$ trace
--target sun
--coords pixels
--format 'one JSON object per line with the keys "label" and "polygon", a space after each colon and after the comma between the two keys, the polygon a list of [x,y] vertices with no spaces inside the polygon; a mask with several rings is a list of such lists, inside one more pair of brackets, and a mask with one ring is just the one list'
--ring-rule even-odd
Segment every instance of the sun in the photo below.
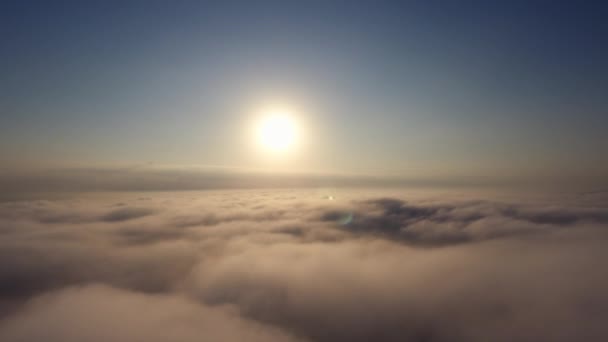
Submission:
{"label": "sun", "polygon": [[287,151],[293,147],[297,139],[297,125],[293,115],[289,110],[268,110],[264,112],[257,126],[257,138],[260,145],[265,149],[272,152],[283,152]]}

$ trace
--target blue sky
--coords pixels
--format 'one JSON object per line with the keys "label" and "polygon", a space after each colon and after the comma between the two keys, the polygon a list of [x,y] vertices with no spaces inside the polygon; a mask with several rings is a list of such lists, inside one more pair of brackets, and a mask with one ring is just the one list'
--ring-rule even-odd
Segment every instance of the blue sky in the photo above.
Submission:
{"label": "blue sky", "polygon": [[[46,164],[121,164],[206,165],[248,168],[387,175],[414,178],[418,176],[524,177],[591,178],[600,180],[607,170],[608,85],[607,6],[600,2],[518,1],[503,2],[397,1],[273,1],[106,1],[92,2],[4,1],[0,7],[0,157],[7,165]],[[283,161],[270,163],[251,152],[252,139],[246,127],[252,112],[269,101],[292,105],[306,128],[302,138],[307,145]]]}

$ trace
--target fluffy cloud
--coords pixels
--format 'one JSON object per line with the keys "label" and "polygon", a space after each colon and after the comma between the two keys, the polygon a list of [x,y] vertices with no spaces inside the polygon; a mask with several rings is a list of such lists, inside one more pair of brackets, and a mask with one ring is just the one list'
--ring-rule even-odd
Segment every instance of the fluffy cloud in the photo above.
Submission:
{"label": "fluffy cloud", "polygon": [[121,290],[108,287],[91,285],[83,288],[70,288],[40,296],[29,303],[18,313],[2,322],[0,326],[0,338],[4,341],[48,341],[52,342],[103,341],[211,341],[225,341],[229,342],[246,341],[270,342],[275,341],[296,341],[296,339],[278,329],[243,319],[229,307],[209,307],[177,296],[163,295],[149,295]]}
{"label": "fluffy cloud", "polygon": [[564,341],[579,340],[600,341],[608,339],[608,271],[603,262],[608,256],[608,209],[605,202],[571,197],[507,200],[492,196],[446,196],[350,191],[327,197],[324,191],[300,190],[237,190],[225,191],[99,195],[74,195],[46,201],[13,201],[0,204],[0,340],[99,341],[223,340],[280,341],[302,340],[319,341]]}

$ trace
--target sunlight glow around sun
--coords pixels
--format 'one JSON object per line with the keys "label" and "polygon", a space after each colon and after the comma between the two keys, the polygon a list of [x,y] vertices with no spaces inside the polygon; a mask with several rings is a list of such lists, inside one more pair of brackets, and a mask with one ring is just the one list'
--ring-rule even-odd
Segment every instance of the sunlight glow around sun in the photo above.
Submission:
{"label": "sunlight glow around sun", "polygon": [[264,112],[257,126],[257,138],[259,143],[265,150],[273,152],[285,152],[292,148],[296,141],[297,135],[297,125],[292,113],[287,110],[269,110]]}

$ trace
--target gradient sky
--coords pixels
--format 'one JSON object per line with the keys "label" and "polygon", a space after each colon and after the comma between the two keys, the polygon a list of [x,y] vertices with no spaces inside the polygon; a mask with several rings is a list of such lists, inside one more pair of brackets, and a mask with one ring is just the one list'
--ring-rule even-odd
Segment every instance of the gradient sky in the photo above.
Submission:
{"label": "gradient sky", "polygon": [[[30,165],[92,165],[137,164],[190,165],[420,177],[472,177],[583,180],[604,184],[608,170],[608,7],[600,1],[505,1],[500,4],[493,1],[301,1],[72,1],[3,1],[0,7],[0,160],[7,166]],[[267,103],[281,103],[293,107],[303,125],[302,146],[283,160],[270,161],[252,152],[253,139],[248,126],[253,114]]]}

